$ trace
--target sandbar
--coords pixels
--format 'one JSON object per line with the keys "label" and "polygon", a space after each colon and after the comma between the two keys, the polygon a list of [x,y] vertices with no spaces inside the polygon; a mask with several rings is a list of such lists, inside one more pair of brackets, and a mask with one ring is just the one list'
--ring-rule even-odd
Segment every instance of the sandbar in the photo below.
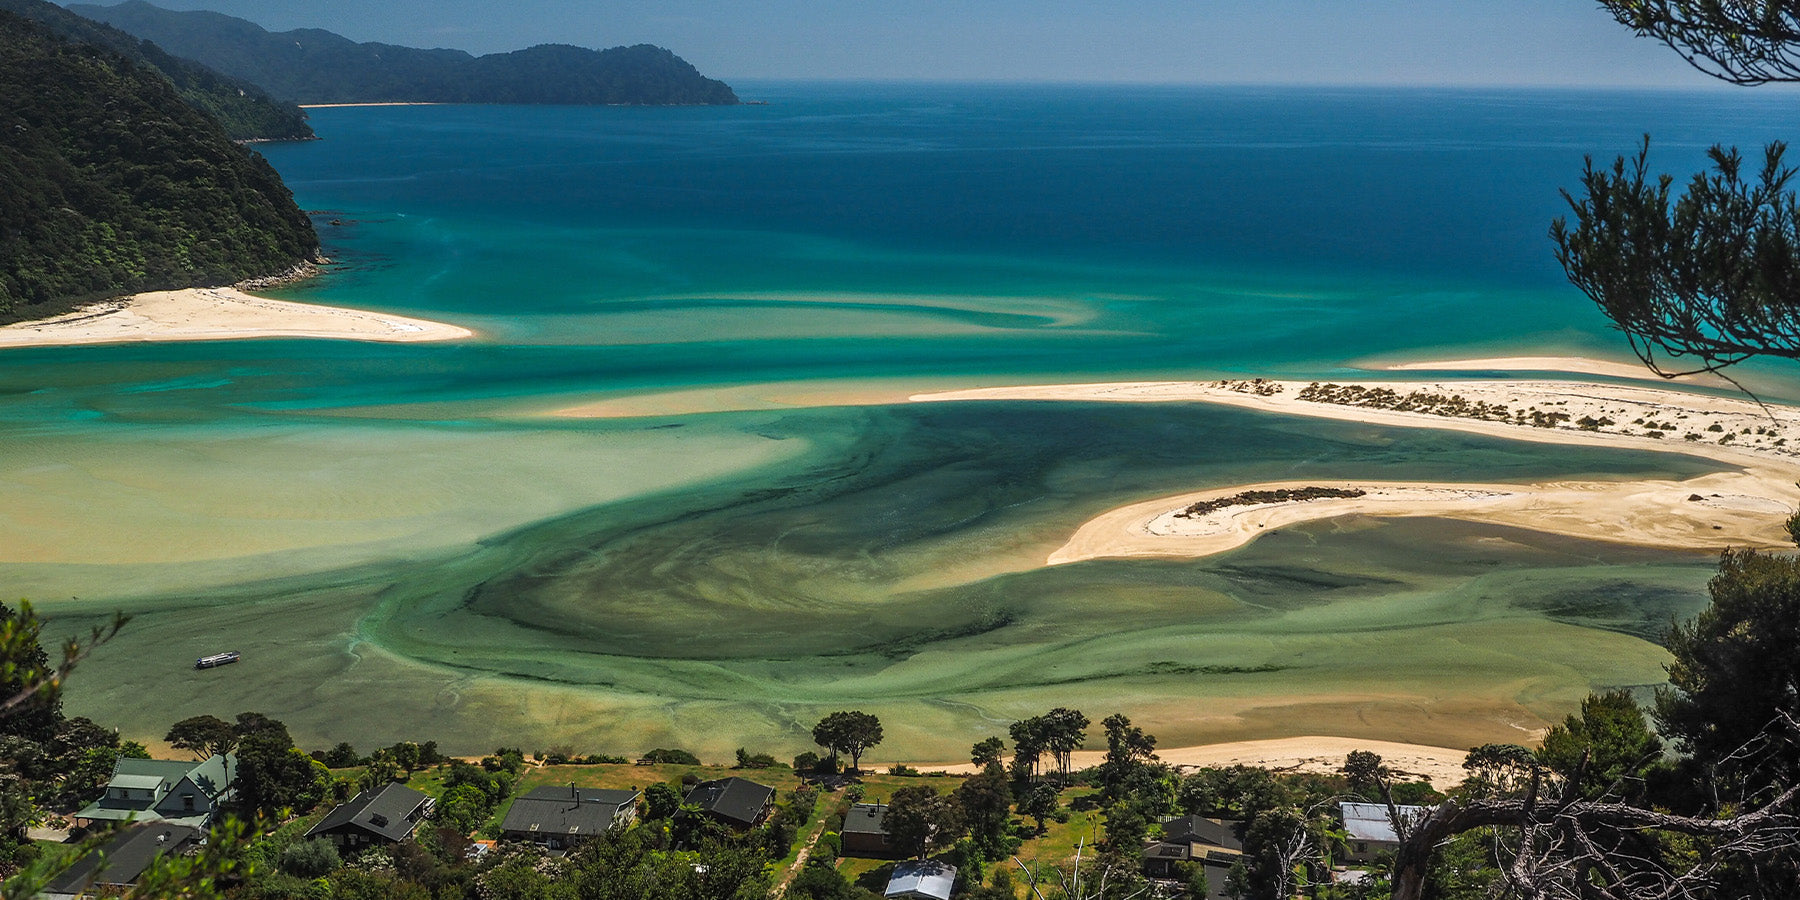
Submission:
{"label": "sandbar", "polygon": [[[1591,539],[1687,549],[1717,550],[1727,546],[1781,547],[1790,545],[1781,522],[1800,505],[1800,409],[1760,405],[1748,399],[1642,386],[1560,381],[1375,382],[1325,385],[1252,379],[1214,382],[1153,382],[994,388],[916,395],[914,401],[1029,400],[1215,403],[1279,413],[1393,426],[1439,428],[1528,441],[1620,447],[1693,455],[1731,464],[1738,469],[1680,481],[1565,481],[1534,484],[1492,484],[1316,481],[1234,486],[1134,503],[1109,511],[1084,524],[1046,562],[1056,564],[1105,557],[1201,557],[1243,545],[1269,529],[1304,521],[1347,516],[1439,516],[1495,523]],[[1192,518],[1177,515],[1193,503],[1230,496],[1248,489],[1327,487],[1365,491],[1365,496],[1237,505]]]}
{"label": "sandbar", "polygon": [[232,288],[195,288],[182,290],[144,293],[92,305],[62,316],[0,327],[0,347],[41,347],[124,342],[288,338],[315,338],[389,342],[424,342],[471,338],[475,332],[459,326],[385,313],[263,298]]}
{"label": "sandbar", "polygon": [[1730,385],[1724,378],[1704,373],[1668,378],[1658,375],[1641,363],[1572,356],[1511,356],[1438,360],[1419,360],[1395,363],[1359,363],[1356,367],[1372,371],[1424,371],[1451,372],[1455,371],[1552,372],[1652,381],[1660,383],[1690,384],[1722,387]]}
{"label": "sandbar", "polygon": [[[1179,768],[1226,767],[1240,765],[1296,773],[1331,774],[1339,772],[1349,752],[1359,750],[1374,752],[1403,778],[1412,777],[1427,780],[1440,790],[1462,783],[1467,774],[1462,766],[1468,750],[1356,738],[1310,735],[1286,738],[1232,742],[1173,748],[1159,748],[1156,755],[1164,762]],[[1076,769],[1098,766],[1104,761],[1104,751],[1087,750],[1071,753],[1071,765]],[[968,763],[945,765],[923,763],[909,764],[924,771],[943,771],[955,774],[973,774],[975,767]]]}
{"label": "sandbar", "polygon": [[631,418],[763,410],[903,404],[921,390],[954,390],[967,386],[968,380],[922,381],[916,378],[873,378],[850,380],[796,380],[721,385],[655,392],[626,394],[549,409],[539,415],[567,418]]}

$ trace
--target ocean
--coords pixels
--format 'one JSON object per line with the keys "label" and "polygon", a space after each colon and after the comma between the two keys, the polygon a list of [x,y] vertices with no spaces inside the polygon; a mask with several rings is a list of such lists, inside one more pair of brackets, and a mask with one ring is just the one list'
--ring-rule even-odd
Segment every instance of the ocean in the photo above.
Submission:
{"label": "ocean", "polygon": [[[674,744],[721,756],[741,745],[792,754],[823,711],[860,707],[883,715],[892,758],[952,760],[1012,719],[1076,702],[1095,718],[1125,710],[1169,744],[1332,733],[1460,746],[1527,735],[1595,689],[1660,681],[1659,630],[1702,605],[1711,557],[1443,521],[1342,519],[1279,531],[1209,559],[1041,564],[1083,520],[1118,505],[1206,487],[1311,477],[1488,481],[1691,476],[1720,467],[1697,459],[1278,417],[1190,404],[892,403],[912,391],[988,384],[1232,377],[1367,378],[1369,363],[1524,354],[1630,358],[1618,334],[1563,277],[1546,234],[1589,155],[1604,163],[1651,135],[1653,164],[1685,178],[1716,141],[1751,147],[1786,137],[1800,105],[1792,93],[1017,86],[752,82],[738,93],[768,103],[730,108],[384,107],[313,110],[319,142],[259,147],[315,217],[332,264],[324,278],[276,293],[289,299],[397,312],[474,327],[478,340],[425,346],[282,340],[12,350],[0,355],[0,531],[10,591],[75,629],[121,608],[136,618],[73,678],[68,708],[149,738],[185,716],[257,710],[284,720],[311,745],[433,739],[461,753],[514,744],[624,754]],[[1800,398],[1800,382],[1778,365],[1746,373],[1770,397]],[[245,660],[225,670],[191,672],[192,658],[232,648]],[[170,688],[146,702],[139,686],[151,675]]]}

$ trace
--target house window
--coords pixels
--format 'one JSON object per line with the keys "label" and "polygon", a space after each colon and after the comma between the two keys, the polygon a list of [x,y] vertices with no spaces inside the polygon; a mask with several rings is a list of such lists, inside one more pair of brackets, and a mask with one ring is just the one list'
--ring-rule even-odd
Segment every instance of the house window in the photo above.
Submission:
{"label": "house window", "polygon": [[1368,852],[1368,843],[1358,841],[1355,845],[1355,852],[1360,853]]}
{"label": "house window", "polygon": [[193,794],[182,794],[183,811],[195,811],[195,799]]}

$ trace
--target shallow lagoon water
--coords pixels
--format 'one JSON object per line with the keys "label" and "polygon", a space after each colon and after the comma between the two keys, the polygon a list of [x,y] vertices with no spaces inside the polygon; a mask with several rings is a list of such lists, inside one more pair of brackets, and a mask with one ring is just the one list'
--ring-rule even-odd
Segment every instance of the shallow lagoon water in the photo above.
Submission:
{"label": "shallow lagoon water", "polygon": [[[287,720],[304,742],[373,744],[420,736],[472,753],[503,743],[623,753],[675,743],[721,757],[744,743],[795,753],[819,713],[853,705],[882,713],[894,756],[951,758],[1013,718],[1066,702],[1147,722],[1166,744],[1318,732],[1457,744],[1516,738],[1567,712],[1590,688],[1660,680],[1659,628],[1699,607],[1712,558],[1438,521],[1344,519],[1281,531],[1211,560],[1040,564],[1085,518],[1124,503],[1217,485],[1312,476],[1485,481],[1695,475],[1714,465],[1671,455],[1557,447],[1177,405],[950,404],[709,411],[706,403],[597,421],[545,417],[561,406],[681,390],[700,398],[776,381],[852,397],[872,383],[894,386],[1254,375],[1341,378],[1361,359],[1527,352],[1621,353],[1592,306],[1562,282],[1543,235],[1586,152],[1607,157],[1654,130],[1661,165],[1698,167],[1706,142],[1771,140],[1796,106],[1788,95],[933,87],[753,85],[772,105],[719,110],[426,107],[316,110],[321,142],[264,149],[320,223],[334,271],[282,296],[446,319],[482,330],[477,342],[423,346],[277,341],[21,350],[0,357],[0,526],[9,593],[37,598],[62,626],[124,607],[138,618],[76,676],[69,708],[152,739],[185,715],[256,709]],[[247,655],[226,673],[189,672],[192,657],[230,647]],[[1798,396],[1783,371],[1751,372],[1768,394]],[[145,703],[146,671],[174,687]]]}
{"label": "shallow lagoon water", "polygon": [[[806,451],[750,471],[629,498],[489,536],[473,547],[124,602],[140,616],[124,639],[87,668],[100,684],[152,665],[197,688],[189,698],[107,712],[141,729],[218,704],[204,673],[173,675],[208,646],[231,644],[259,666],[234,679],[230,693],[275,709],[306,733],[366,735],[416,719],[449,736],[516,734],[550,746],[634,746],[651,735],[723,755],[740,741],[786,742],[821,712],[846,705],[879,709],[896,722],[902,749],[941,756],[998,721],[1071,698],[1153,722],[1173,740],[1231,739],[1296,729],[1455,742],[1530,728],[1597,685],[1654,683],[1662,655],[1645,637],[1693,607],[1711,558],[1442,522],[1343,520],[1279,532],[1232,553],[1201,561],[1104,561],[1044,568],[1041,561],[1084,519],[1116,503],[1195,487],[1284,478],[1684,477],[1712,469],[1678,456],[1528,445],[1439,432],[1360,428],[1206,408],[1055,404],[935,404],[708,416]],[[363,701],[383,715],[344,720],[349,688],[395,680],[421,686]]]}

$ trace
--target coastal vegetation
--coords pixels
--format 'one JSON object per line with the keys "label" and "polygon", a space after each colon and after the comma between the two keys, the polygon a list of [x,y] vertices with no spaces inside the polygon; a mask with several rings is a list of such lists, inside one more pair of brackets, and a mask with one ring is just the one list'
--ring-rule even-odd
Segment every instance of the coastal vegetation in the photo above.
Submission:
{"label": "coastal vegetation", "polygon": [[184,102],[218,122],[230,138],[239,141],[270,141],[309,140],[315,136],[302,111],[292,104],[278,103],[250,82],[225,75],[192,60],[173,55],[156,45],[118,29],[71,12],[45,0],[0,0],[0,10],[37,22],[51,32],[70,41],[104,47],[141,66],[149,67],[167,78]]}
{"label": "coastal vegetation", "polygon": [[258,86],[280,99],[306,104],[398,102],[517,104],[730,105],[739,101],[728,84],[705,77],[670,50],[645,44],[597,50],[555,43],[477,57],[459,50],[411,48],[377,43],[358,43],[317,27],[273,34],[248,21],[210,11],[170,11],[136,0],[114,6],[72,5],[74,12],[108,24]]}
{"label": "coastal vegetation", "polygon": [[184,103],[166,78],[101,46],[69,40],[12,13],[0,12],[0,131],[9,136],[0,146],[0,178],[10,187],[0,198],[0,321],[43,317],[82,302],[140,291],[226,283],[289,272],[317,256],[318,241],[310,223],[267,161],[232,143],[218,123]]}
{"label": "coastal vegetation", "polygon": [[1224,497],[1196,502],[1173,514],[1179,518],[1191,518],[1200,517],[1219,510],[1240,506],[1298,502],[1319,499],[1349,499],[1365,496],[1367,491],[1357,488],[1310,487],[1244,491]]}
{"label": "coastal vegetation", "polygon": [[1570,418],[1567,414],[1554,411],[1514,410],[1504,404],[1469,400],[1458,394],[1446,394],[1424,391],[1412,391],[1402,394],[1392,389],[1375,385],[1354,385],[1322,384],[1315,382],[1302,389],[1296,396],[1304,401],[1460,418],[1469,418],[1487,421],[1528,423],[1538,427],[1551,427]]}

